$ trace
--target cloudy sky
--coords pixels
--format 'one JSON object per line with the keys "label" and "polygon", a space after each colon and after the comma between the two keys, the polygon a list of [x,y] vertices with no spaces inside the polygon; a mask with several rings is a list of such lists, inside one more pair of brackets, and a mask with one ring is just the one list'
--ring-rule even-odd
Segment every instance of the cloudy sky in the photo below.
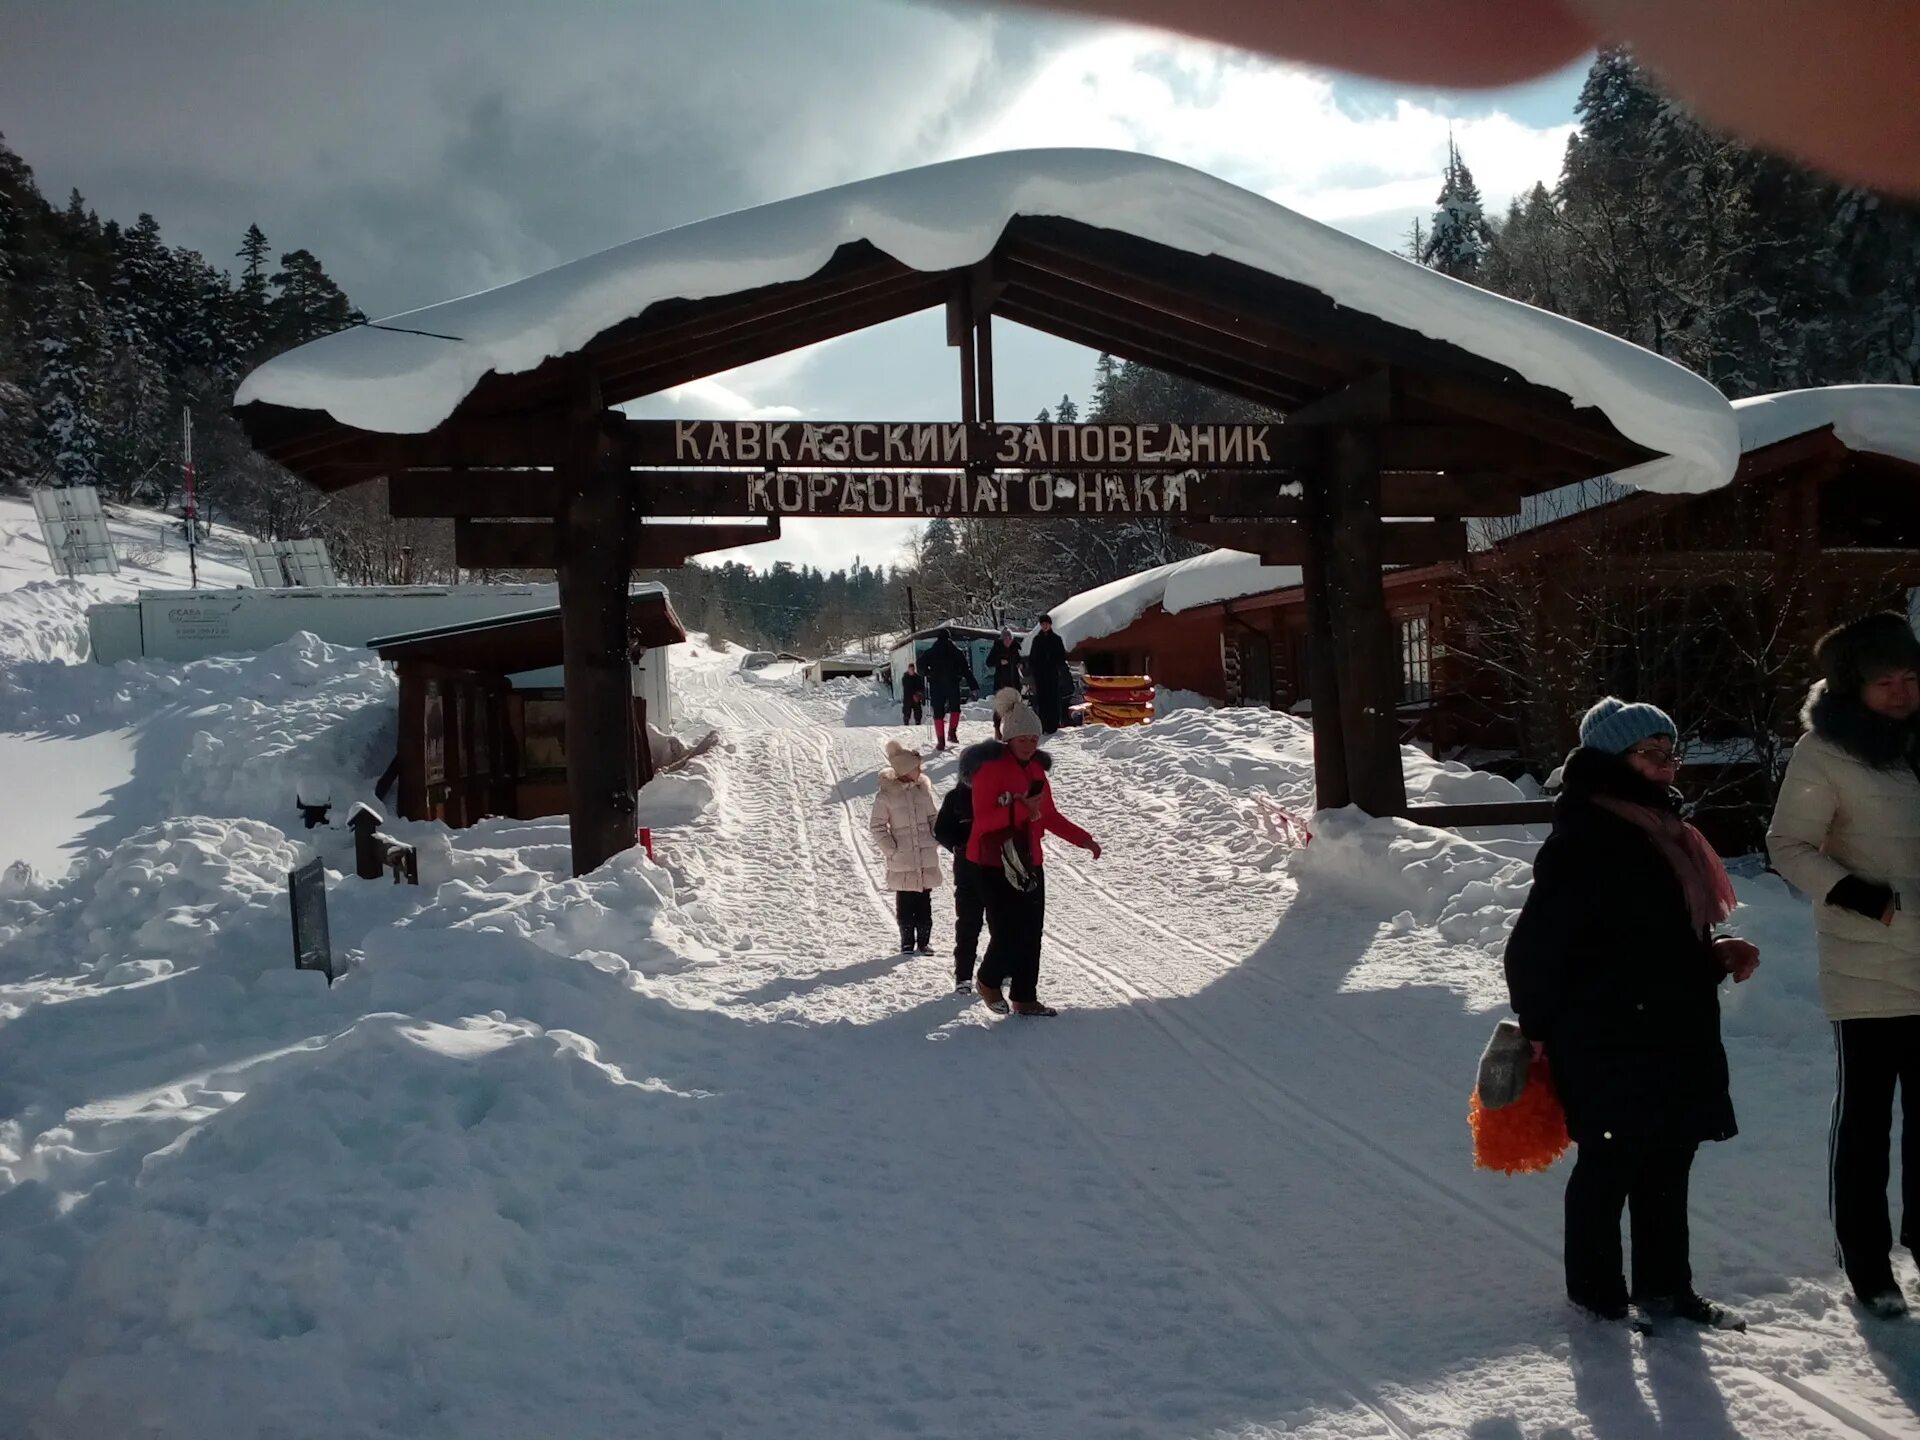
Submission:
{"label": "cloudy sky", "polygon": [[[1286,66],[1152,32],[1092,26],[1016,9],[892,0],[334,0],[304,7],[246,0],[0,0],[0,130],[57,199],[76,186],[102,214],[125,220],[150,210],[173,242],[225,258],[253,222],[278,246],[313,249],[361,307],[375,317],[489,287],[652,231],[823,187],[957,156],[1028,146],[1099,146],[1147,152],[1199,167],[1381,245],[1398,246],[1413,216],[1430,214],[1451,128],[1491,207],[1559,171],[1580,71],[1517,89],[1469,94],[1411,92]],[[725,417],[763,414],[894,420],[958,418],[957,360],[930,314],[699,383],[647,402],[641,413]],[[996,411],[1016,417],[1089,390],[1091,354],[1004,323],[996,334]],[[908,527],[878,521],[790,523],[787,538],[740,557],[832,565],[893,559]]]}

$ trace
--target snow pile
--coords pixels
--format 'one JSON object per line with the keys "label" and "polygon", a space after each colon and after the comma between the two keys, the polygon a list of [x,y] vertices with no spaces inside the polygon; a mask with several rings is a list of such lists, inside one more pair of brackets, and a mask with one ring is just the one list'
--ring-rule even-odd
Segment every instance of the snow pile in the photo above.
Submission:
{"label": "snow pile", "polygon": [[1879,454],[1920,465],[1920,387],[1893,385],[1844,385],[1755,396],[1733,402],[1743,451],[1753,451],[1805,433],[1831,426],[1837,439],[1855,451]]}
{"label": "snow pile", "polygon": [[0,592],[0,654],[10,658],[72,665],[86,661],[91,651],[86,612],[100,598],[84,582],[72,580],[33,580]]}
{"label": "snow pile", "polygon": [[1216,702],[1199,693],[1171,687],[1155,685],[1154,690],[1154,710],[1156,717],[1165,717],[1177,711],[1195,709],[1209,710],[1219,708]]}
{"label": "snow pile", "polygon": [[876,681],[870,679],[847,678],[827,682],[811,688],[814,695],[840,708],[843,724],[850,727],[862,727],[900,724],[901,709],[899,701]]}
{"label": "snow pile", "polygon": [[343,424],[379,431],[425,433],[447,417],[486,375],[525,373],[660,301],[733,294],[814,275],[845,245],[861,239],[916,270],[942,273],[982,261],[1015,215],[1066,217],[1203,256],[1218,255],[1317,290],[1341,306],[1456,344],[1605,413],[1624,435],[1671,459],[1640,483],[1681,491],[1713,488],[1731,479],[1739,454],[1732,418],[1720,392],[1689,371],[1613,336],[1439,275],[1205,173],[1149,156],[1107,150],[1024,150],[962,159],[851,184],[645,237],[491,291],[392,317],[392,328],[355,327],[276,357],[246,377],[235,401],[326,411]]}
{"label": "snow pile", "polygon": [[1329,888],[1376,912],[1397,911],[1395,924],[1401,928],[1430,927],[1449,942],[1495,952],[1502,948],[1532,881],[1531,860],[1442,831],[1399,820],[1374,820],[1352,809],[1318,815],[1313,842],[1296,855],[1291,869],[1304,886]]}
{"label": "snow pile", "polygon": [[0,657],[0,730],[85,735],[105,729],[136,727],[143,747],[174,752],[145,769],[115,807],[122,819],[144,820],[185,813],[295,819],[295,791],[313,803],[330,796],[338,804],[337,821],[351,800],[370,797],[372,785],[393,755],[396,693],[393,675],[370,652],[328,644],[304,632],[263,652],[186,663],[124,662],[112,666]]}

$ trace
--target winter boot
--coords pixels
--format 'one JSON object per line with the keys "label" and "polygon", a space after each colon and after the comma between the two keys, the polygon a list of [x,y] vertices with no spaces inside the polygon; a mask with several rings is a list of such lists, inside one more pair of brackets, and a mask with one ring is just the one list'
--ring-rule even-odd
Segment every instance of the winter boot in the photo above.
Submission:
{"label": "winter boot", "polygon": [[916,952],[923,955],[931,955],[933,951],[930,941],[930,929],[926,927],[921,927],[918,932],[916,939]]}
{"label": "winter boot", "polygon": [[983,981],[976,981],[974,987],[978,996],[987,1007],[996,1014],[1005,1015],[1009,1013],[1008,1003],[999,988],[989,986]]}
{"label": "winter boot", "polygon": [[1624,1294],[1618,1297],[1585,1297],[1569,1294],[1569,1303],[1576,1311],[1590,1319],[1605,1322],[1621,1322],[1627,1320],[1629,1315],[1629,1306]]}
{"label": "winter boot", "polygon": [[1689,1290],[1677,1296],[1654,1297],[1634,1302],[1648,1328],[1657,1330],[1677,1320],[1708,1328],[1745,1332],[1746,1321],[1733,1312]]}
{"label": "winter boot", "polygon": [[1909,1312],[1909,1305],[1903,1292],[1895,1285],[1868,1295],[1857,1295],[1859,1303],[1875,1318],[1894,1319],[1906,1316]]}
{"label": "winter boot", "polygon": [[900,928],[900,954],[912,954],[915,950],[915,938],[912,926],[904,923]]}

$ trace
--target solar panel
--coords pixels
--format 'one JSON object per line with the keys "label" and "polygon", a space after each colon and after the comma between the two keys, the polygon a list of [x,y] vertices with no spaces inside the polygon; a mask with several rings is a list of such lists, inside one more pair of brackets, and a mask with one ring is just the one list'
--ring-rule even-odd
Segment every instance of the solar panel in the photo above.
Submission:
{"label": "solar panel", "polygon": [[88,486],[37,489],[33,493],[34,507],[54,569],[63,577],[92,574],[109,575],[118,574],[118,559],[96,489]]}
{"label": "solar panel", "polygon": [[322,588],[338,586],[338,582],[323,540],[309,538],[297,540],[249,541],[244,544],[245,557],[253,583],[259,588]]}

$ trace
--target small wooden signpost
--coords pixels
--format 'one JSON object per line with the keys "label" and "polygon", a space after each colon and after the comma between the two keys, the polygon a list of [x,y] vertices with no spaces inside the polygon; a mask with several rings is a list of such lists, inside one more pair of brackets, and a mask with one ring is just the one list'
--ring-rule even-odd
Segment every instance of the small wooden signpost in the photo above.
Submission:
{"label": "small wooden signpost", "polygon": [[336,975],[330,944],[325,885],[325,868],[322,860],[316,858],[288,874],[295,968],[302,970],[319,970],[325,974],[330,988]]}

